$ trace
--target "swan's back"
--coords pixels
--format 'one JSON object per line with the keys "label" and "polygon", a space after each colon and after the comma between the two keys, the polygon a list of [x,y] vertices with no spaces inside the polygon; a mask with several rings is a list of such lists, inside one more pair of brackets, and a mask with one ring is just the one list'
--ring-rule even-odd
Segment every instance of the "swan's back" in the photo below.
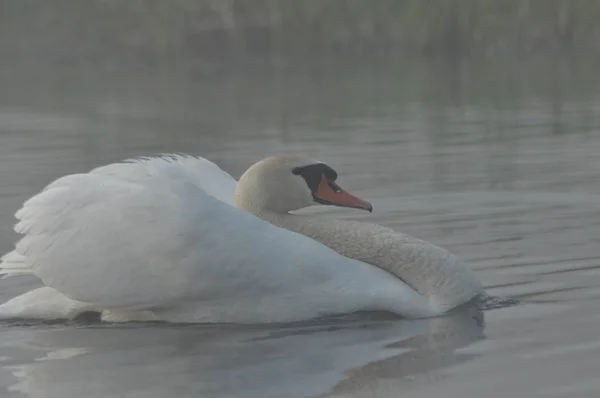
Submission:
{"label": "swan's back", "polygon": [[[25,203],[16,215],[19,221],[14,230],[23,235],[14,251],[3,257],[2,272],[10,274],[31,273],[39,277],[45,284],[71,299],[102,309],[173,311],[180,307],[184,313],[179,320],[240,321],[261,321],[306,319],[316,315],[370,309],[391,310],[407,316],[429,316],[434,314],[419,296],[396,278],[376,268],[343,257],[326,247],[306,237],[274,226],[227,203],[233,179],[209,161],[209,170],[198,171],[206,160],[202,159],[194,166],[194,157],[168,157],[147,159],[105,166],[84,174],[71,175],[58,179]],[[214,178],[214,184],[204,184],[207,178]]]}

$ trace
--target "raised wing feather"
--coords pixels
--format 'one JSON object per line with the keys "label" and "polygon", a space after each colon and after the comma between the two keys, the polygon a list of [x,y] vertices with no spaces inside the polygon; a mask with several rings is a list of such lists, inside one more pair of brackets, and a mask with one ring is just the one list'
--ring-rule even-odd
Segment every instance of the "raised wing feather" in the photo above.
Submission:
{"label": "raised wing feather", "polygon": [[123,163],[115,163],[99,167],[90,172],[96,174],[115,175],[133,182],[137,182],[159,174],[166,178],[171,177],[177,179],[184,178],[196,185],[210,195],[233,206],[233,199],[237,181],[231,175],[224,171],[216,164],[204,158],[185,155],[173,154],[160,157],[143,158],[130,160]]}
{"label": "raised wing feather", "polygon": [[[14,229],[23,236],[14,250],[3,257],[1,267],[3,272],[9,274],[31,273],[41,278],[46,285],[56,289],[70,298],[104,307],[146,308],[150,305],[166,304],[176,298],[190,294],[190,274],[197,271],[202,259],[202,247],[197,246],[200,240],[214,245],[210,224],[216,217],[224,227],[219,233],[235,230],[234,225],[240,212],[229,205],[232,201],[235,180],[211,162],[201,158],[181,156],[170,156],[113,164],[95,169],[88,173],[65,176],[57,180],[26,202],[16,215],[19,220]],[[204,247],[205,253],[212,248]]]}

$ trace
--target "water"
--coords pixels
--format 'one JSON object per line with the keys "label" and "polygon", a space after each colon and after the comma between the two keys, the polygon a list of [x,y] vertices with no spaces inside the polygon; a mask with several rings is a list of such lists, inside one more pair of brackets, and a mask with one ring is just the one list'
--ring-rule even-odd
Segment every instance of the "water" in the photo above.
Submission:
{"label": "water", "polygon": [[[73,71],[21,66],[0,77],[0,250],[9,251],[15,239],[12,216],[22,201],[59,176],[125,158],[163,152],[181,151],[208,157],[237,177],[253,162],[265,156],[284,153],[303,154],[326,162],[340,173],[340,186],[374,203],[374,214],[335,208],[313,209],[331,216],[375,221],[448,248],[473,266],[490,293],[520,299],[521,305],[482,312],[469,308],[436,319],[412,321],[389,319],[353,319],[276,327],[248,327],[144,324],[112,325],[18,322],[0,324],[0,396],[5,397],[408,397],[597,397],[600,393],[597,376],[600,363],[600,249],[600,197],[600,123],[597,67],[591,62],[507,64],[417,64],[373,61],[366,65],[348,61],[320,62],[299,65],[254,63],[233,68],[198,70],[175,68],[127,73],[88,67]],[[39,285],[29,277],[0,280],[1,301]]]}

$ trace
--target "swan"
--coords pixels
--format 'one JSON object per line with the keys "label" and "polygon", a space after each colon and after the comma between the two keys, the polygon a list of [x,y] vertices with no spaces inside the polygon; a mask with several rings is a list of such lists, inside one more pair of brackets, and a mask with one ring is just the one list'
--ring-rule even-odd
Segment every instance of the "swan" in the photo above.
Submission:
{"label": "swan", "polygon": [[349,207],[372,211],[371,204],[343,190],[337,183],[337,172],[325,163],[296,156],[272,156],[255,163],[237,181],[214,163],[201,157],[178,154],[128,160],[99,167],[86,173],[63,176],[26,201],[16,215],[15,231],[22,236],[12,251],[1,258],[0,271],[4,278],[17,275],[35,275],[45,285],[22,294],[0,305],[0,318],[18,317],[47,319],[74,318],[87,311],[100,312],[104,321],[119,322],[134,321],[263,323],[301,321],[323,316],[365,311],[385,311],[409,318],[420,318],[437,316],[476,297],[484,291],[474,272],[455,256],[442,248],[378,225],[290,213],[295,210],[319,204]]}

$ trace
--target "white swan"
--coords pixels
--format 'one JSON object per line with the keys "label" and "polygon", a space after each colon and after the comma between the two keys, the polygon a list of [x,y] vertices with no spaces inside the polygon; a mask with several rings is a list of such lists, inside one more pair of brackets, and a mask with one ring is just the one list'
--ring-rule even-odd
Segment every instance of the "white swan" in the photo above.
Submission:
{"label": "white swan", "polygon": [[258,162],[246,171],[238,183],[228,174],[206,159],[181,155],[127,161],[96,168],[88,173],[69,175],[55,181],[25,203],[17,213],[16,232],[23,235],[14,250],[3,257],[0,272],[6,276],[28,274],[38,276],[45,286],[18,296],[0,306],[1,317],[72,318],[85,311],[99,311],[106,321],[157,320],[176,322],[222,322],[253,323],[294,321],[364,310],[382,310],[413,318],[435,316],[466,302],[482,292],[482,287],[472,271],[457,258],[441,248],[376,225],[308,216],[290,215],[289,211],[321,203],[371,210],[371,205],[343,191],[335,182],[338,174],[326,164],[297,157],[271,157]]}

